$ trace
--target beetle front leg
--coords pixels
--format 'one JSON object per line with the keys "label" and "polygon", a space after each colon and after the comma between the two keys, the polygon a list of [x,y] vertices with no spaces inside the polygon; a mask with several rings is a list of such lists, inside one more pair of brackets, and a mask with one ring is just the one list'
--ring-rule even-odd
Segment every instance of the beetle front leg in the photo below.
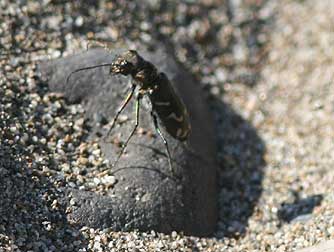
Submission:
{"label": "beetle front leg", "polygon": [[123,111],[131,99],[134,93],[136,86],[137,85],[132,84],[131,90],[130,92],[127,96],[123,102],[123,103],[119,108],[116,113],[115,117],[114,117],[110,127],[107,134],[106,134],[105,138],[107,138],[115,125],[116,122],[119,116]]}
{"label": "beetle front leg", "polygon": [[142,97],[142,96],[139,92],[136,101],[135,117],[136,116],[135,126],[127,139],[123,145],[121,151],[117,157],[112,167],[115,167],[118,162],[120,158],[124,152],[130,140],[134,134],[139,124],[139,119],[140,105],[140,101]]}

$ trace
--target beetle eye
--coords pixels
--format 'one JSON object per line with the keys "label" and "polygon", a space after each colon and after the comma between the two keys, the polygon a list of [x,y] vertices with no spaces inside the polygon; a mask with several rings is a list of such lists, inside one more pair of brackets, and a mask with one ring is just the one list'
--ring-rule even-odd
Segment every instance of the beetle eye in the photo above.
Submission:
{"label": "beetle eye", "polygon": [[133,64],[125,60],[121,62],[120,65],[120,71],[124,74],[130,74],[132,72],[133,68]]}

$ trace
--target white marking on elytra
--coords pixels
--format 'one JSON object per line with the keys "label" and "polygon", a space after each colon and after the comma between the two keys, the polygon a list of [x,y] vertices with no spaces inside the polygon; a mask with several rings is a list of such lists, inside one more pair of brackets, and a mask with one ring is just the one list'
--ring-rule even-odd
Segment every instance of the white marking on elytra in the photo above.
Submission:
{"label": "white marking on elytra", "polygon": [[171,118],[176,120],[178,122],[182,122],[183,120],[183,115],[182,115],[178,117],[174,112],[170,114],[167,118]]}
{"label": "white marking on elytra", "polygon": [[182,133],[182,129],[180,128],[178,128],[176,134],[176,135],[179,139]]}
{"label": "white marking on elytra", "polygon": [[190,129],[189,128],[185,130],[184,130],[182,135],[178,137],[180,137],[182,139],[186,137],[187,136],[188,136]]}

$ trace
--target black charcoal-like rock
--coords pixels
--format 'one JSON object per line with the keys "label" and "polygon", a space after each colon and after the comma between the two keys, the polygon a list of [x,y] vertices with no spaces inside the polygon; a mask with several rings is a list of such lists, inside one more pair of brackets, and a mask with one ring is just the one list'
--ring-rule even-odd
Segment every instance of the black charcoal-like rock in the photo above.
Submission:
{"label": "black charcoal-like rock", "polygon": [[[190,75],[162,48],[154,52],[149,52],[138,51],[141,56],[155,65],[159,71],[166,73],[172,84],[184,102],[189,112],[192,128],[192,132],[187,143],[182,143],[170,136],[162,126],[162,131],[169,143],[175,174],[170,171],[164,145],[159,137],[153,137],[149,134],[135,134],[117,165],[114,169],[117,182],[107,195],[67,188],[67,195],[63,200],[69,203],[72,198],[76,203],[68,218],[82,225],[98,228],[105,228],[110,227],[116,230],[128,230],[137,229],[145,231],[153,230],[168,233],[174,230],[183,231],[187,234],[203,236],[213,232],[216,224],[217,214],[217,198],[214,127],[200,87]],[[79,68],[105,63],[112,62],[116,55],[125,50],[116,50],[111,53],[101,49],[93,49],[76,55],[40,64],[39,69],[42,77],[48,84],[51,92],[62,92],[69,102],[83,104],[86,111],[86,118],[90,126],[90,139],[97,139],[97,132],[104,137],[106,130],[101,128],[101,118],[111,121],[130,86],[131,77],[116,75],[110,75],[108,67],[103,67],[76,73],[72,75],[66,86],[66,78],[73,71]],[[109,140],[121,136],[123,141],[129,134],[134,125],[134,102],[131,102],[123,113],[130,119],[116,126],[107,140],[101,137],[100,144],[105,157],[112,162],[115,158],[120,149]],[[155,133],[153,124],[148,107],[144,104],[141,109],[140,126],[146,130]]]}

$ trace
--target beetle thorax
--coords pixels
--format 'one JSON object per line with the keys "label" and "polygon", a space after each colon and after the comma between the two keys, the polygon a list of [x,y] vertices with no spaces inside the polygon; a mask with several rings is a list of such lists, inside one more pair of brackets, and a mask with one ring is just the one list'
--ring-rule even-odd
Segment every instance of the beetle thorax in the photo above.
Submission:
{"label": "beetle thorax", "polygon": [[142,86],[140,87],[147,90],[152,89],[152,85],[157,85],[158,72],[154,65],[140,57],[136,51],[129,50],[122,55],[116,58],[111,67],[111,72],[117,74],[127,75],[131,75],[136,85]]}

